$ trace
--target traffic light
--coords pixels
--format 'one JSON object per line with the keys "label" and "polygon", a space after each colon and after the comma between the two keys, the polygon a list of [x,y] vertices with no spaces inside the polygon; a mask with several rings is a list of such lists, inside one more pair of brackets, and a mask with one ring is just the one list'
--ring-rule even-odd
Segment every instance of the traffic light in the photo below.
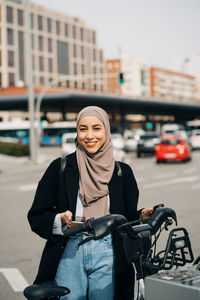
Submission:
{"label": "traffic light", "polygon": [[124,75],[121,71],[119,74],[119,84],[123,84],[125,82],[124,77]]}
{"label": "traffic light", "polygon": [[149,121],[145,123],[145,126],[147,130],[153,129],[153,125],[152,122]]}

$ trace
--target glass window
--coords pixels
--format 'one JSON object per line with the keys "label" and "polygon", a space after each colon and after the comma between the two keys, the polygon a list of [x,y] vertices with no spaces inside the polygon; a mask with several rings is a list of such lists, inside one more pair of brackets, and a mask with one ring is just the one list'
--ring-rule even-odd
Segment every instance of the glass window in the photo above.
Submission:
{"label": "glass window", "polygon": [[24,32],[20,31],[18,33],[18,49],[19,57],[18,55],[19,59],[19,76],[20,80],[25,80],[25,66],[24,49]]}
{"label": "glass window", "polygon": [[70,81],[68,79],[66,82],[66,87],[69,88],[70,86]]}
{"label": "glass window", "polygon": [[44,58],[40,56],[39,57],[39,69],[40,71],[44,71]]}
{"label": "glass window", "polygon": [[17,10],[18,18],[18,25],[23,26],[24,24],[24,20],[23,11],[20,9]]}
{"label": "glass window", "polygon": [[74,63],[74,75],[77,75],[77,63]]}
{"label": "glass window", "polygon": [[8,53],[8,66],[10,67],[14,67],[14,51],[9,50]]}
{"label": "glass window", "polygon": [[76,59],[77,55],[77,48],[75,44],[73,46],[73,55]]}
{"label": "glass window", "polygon": [[81,46],[81,59],[84,59],[84,46]]}
{"label": "glass window", "polygon": [[40,77],[39,80],[40,84],[44,84],[44,77]]}
{"label": "glass window", "polygon": [[32,67],[34,71],[35,69],[35,57],[36,56],[32,55]]}
{"label": "glass window", "polygon": [[68,34],[68,24],[66,22],[64,25],[64,34],[67,38]]}
{"label": "glass window", "polygon": [[9,86],[14,86],[15,84],[15,78],[14,73],[8,73],[8,80]]}
{"label": "glass window", "polygon": [[48,70],[51,74],[53,71],[53,62],[52,58],[48,58]]}
{"label": "glass window", "polygon": [[181,141],[177,139],[178,140],[173,139],[175,140],[164,140],[160,143],[163,145],[176,145],[181,143]]}
{"label": "glass window", "polygon": [[94,45],[96,42],[96,34],[94,30],[92,33],[92,41]]}
{"label": "glass window", "polygon": [[38,30],[43,30],[43,20],[42,16],[38,15]]}
{"label": "glass window", "polygon": [[84,39],[84,33],[83,28],[80,28],[80,38],[82,42]]}
{"label": "glass window", "polygon": [[52,39],[50,38],[48,38],[48,52],[51,53],[52,51]]}
{"label": "glass window", "polygon": [[102,64],[103,60],[103,52],[104,51],[100,50],[100,61]]}
{"label": "glass window", "polygon": [[50,34],[52,31],[52,20],[49,18],[47,18],[47,30]]}
{"label": "glass window", "polygon": [[43,51],[43,38],[44,37],[40,36],[38,38],[38,43],[39,51]]}
{"label": "glass window", "polygon": [[93,49],[93,61],[96,61],[96,51],[97,50]]}
{"label": "glass window", "polygon": [[60,33],[60,22],[58,21],[56,21],[56,34],[59,35]]}
{"label": "glass window", "polygon": [[34,46],[35,42],[34,44],[35,41],[35,37],[34,34],[31,35],[32,41],[31,40],[32,44],[32,49],[34,49],[35,44]]}
{"label": "glass window", "polygon": [[81,70],[82,74],[85,74],[85,65],[83,63],[81,66]]}
{"label": "glass window", "polygon": [[31,13],[31,27],[33,30],[34,26],[34,15],[35,14]]}
{"label": "glass window", "polygon": [[69,60],[68,47],[68,43],[60,41],[57,41],[57,65],[58,71],[57,69],[58,74],[69,74]]}
{"label": "glass window", "polygon": [[13,8],[8,6],[7,7],[7,22],[9,23],[13,23]]}
{"label": "glass window", "polygon": [[72,31],[72,35],[75,40],[76,38],[76,28],[73,24]]}
{"label": "glass window", "polygon": [[13,29],[9,29],[8,27],[7,32],[7,44],[10,45],[14,45],[14,34]]}

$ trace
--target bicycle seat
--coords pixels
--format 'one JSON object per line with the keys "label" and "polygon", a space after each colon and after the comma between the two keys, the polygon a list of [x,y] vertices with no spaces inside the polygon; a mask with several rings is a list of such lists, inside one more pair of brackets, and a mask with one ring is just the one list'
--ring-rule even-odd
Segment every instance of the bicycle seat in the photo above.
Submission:
{"label": "bicycle seat", "polygon": [[63,296],[69,294],[70,292],[70,290],[69,289],[65,287],[57,286],[54,282],[50,281],[46,282],[44,282],[40,284],[34,284],[25,288],[24,292],[24,296],[29,300],[41,300],[50,298],[53,299],[53,297]]}

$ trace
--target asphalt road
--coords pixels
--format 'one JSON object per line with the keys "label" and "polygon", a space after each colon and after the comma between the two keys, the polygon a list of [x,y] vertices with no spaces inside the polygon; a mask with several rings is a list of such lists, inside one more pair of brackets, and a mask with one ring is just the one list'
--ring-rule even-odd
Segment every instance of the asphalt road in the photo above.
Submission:
{"label": "asphalt road", "polygon": [[[36,274],[41,253],[45,241],[35,235],[30,229],[26,218],[27,212],[32,203],[37,183],[43,173],[49,162],[45,160],[41,164],[36,166],[23,162],[11,163],[8,168],[4,168],[0,174],[0,192],[1,206],[0,229],[1,242],[0,253],[0,300],[20,300],[24,299],[21,291],[13,291],[19,289],[27,283],[31,284]],[[134,153],[129,153],[125,160],[132,166],[140,191],[139,208],[152,206],[159,203],[163,203],[167,206],[174,208],[177,214],[179,225],[186,227],[189,232],[195,256],[200,253],[200,244],[199,235],[200,223],[199,219],[200,205],[199,197],[200,193],[200,175],[199,171],[200,159],[200,152],[194,152],[192,161],[188,163],[164,164],[156,165],[154,157],[136,158]],[[43,154],[49,157],[49,160],[60,155],[60,151],[58,148],[42,149]]]}

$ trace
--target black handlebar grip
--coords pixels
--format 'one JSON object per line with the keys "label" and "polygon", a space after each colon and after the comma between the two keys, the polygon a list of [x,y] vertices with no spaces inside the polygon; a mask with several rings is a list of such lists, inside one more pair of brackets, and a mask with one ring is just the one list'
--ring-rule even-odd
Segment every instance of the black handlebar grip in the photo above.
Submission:
{"label": "black handlebar grip", "polygon": [[173,209],[165,207],[158,207],[152,214],[150,219],[148,220],[148,224],[151,225],[152,229],[151,228],[151,233],[154,234],[158,231],[161,226],[165,221],[167,218],[171,217],[176,223],[177,226],[177,219],[175,211]]}
{"label": "black handlebar grip", "polygon": [[64,237],[68,237],[74,234],[79,233],[86,231],[88,231],[89,228],[87,222],[83,222],[85,223],[82,223],[79,225],[71,227],[69,227],[63,231]]}

